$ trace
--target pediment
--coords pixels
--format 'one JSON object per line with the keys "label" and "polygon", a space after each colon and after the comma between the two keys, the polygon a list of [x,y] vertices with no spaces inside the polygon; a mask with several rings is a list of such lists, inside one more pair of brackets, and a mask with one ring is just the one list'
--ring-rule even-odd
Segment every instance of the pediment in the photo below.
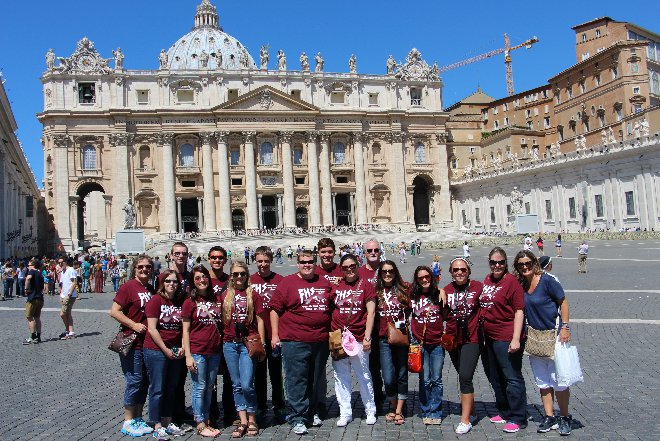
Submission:
{"label": "pediment", "polygon": [[280,91],[269,86],[263,86],[243,95],[232,101],[221,104],[214,110],[224,110],[251,112],[273,112],[284,111],[288,112],[295,111],[318,111],[319,109],[311,104],[301,100],[292,97]]}

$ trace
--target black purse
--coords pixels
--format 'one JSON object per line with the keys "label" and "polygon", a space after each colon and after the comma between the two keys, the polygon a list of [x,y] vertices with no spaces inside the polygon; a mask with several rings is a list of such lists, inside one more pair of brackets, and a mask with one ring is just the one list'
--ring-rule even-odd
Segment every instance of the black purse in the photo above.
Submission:
{"label": "black purse", "polygon": [[120,327],[120,330],[111,341],[108,347],[108,349],[119,354],[126,357],[135,344],[137,337],[137,333],[131,331],[130,334],[126,334]]}

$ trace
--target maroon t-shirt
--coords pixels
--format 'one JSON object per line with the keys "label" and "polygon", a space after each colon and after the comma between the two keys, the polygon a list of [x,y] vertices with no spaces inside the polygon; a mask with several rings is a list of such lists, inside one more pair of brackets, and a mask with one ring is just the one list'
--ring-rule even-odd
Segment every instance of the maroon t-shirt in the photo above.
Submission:
{"label": "maroon t-shirt", "polygon": [[507,272],[498,282],[493,281],[490,274],[485,279],[482,294],[480,297],[480,316],[483,322],[484,330],[487,337],[497,341],[511,341],[513,337],[515,311],[520,310],[524,310],[524,292],[521,285],[515,277]]}
{"label": "maroon t-shirt", "polygon": [[331,330],[344,329],[347,325],[349,330],[359,342],[364,341],[367,318],[367,302],[376,302],[376,295],[370,283],[365,280],[359,279],[351,283],[342,280],[338,286],[333,286],[332,293],[332,311]]}
{"label": "maroon t-shirt", "polygon": [[482,282],[471,280],[469,285],[457,288],[452,282],[443,288],[447,296],[448,310],[445,333],[456,336],[458,344],[471,343],[479,343],[478,333],[479,323],[479,299],[481,295],[483,287]]}
{"label": "maroon t-shirt", "polygon": [[[147,303],[151,298],[154,292],[152,285],[143,286],[137,279],[131,279],[122,285],[119,289],[113,301],[120,305],[125,316],[135,322],[147,325],[147,318],[145,314],[145,308]],[[145,336],[145,334],[139,334],[133,349],[142,349]],[[122,325],[122,330],[126,333],[131,332],[131,330]]]}
{"label": "maroon t-shirt", "polygon": [[[405,322],[406,316],[408,309],[400,303],[396,294],[391,288],[385,288],[383,294],[384,303],[378,304],[377,311],[377,316],[379,316],[379,337],[387,337],[388,321],[397,325],[402,322]],[[405,294],[409,297],[408,290]]]}
{"label": "maroon t-shirt", "polygon": [[[183,273],[176,272],[177,278],[179,282],[180,288],[185,295],[185,297],[189,295],[190,288],[188,279],[190,274],[187,270]],[[166,276],[162,271],[158,277],[158,281],[159,287],[163,282],[163,281]]]}
{"label": "maroon t-shirt", "polygon": [[[145,307],[146,318],[158,318],[157,329],[163,342],[168,348],[177,347],[181,348],[182,336],[182,322],[181,318],[183,301],[176,303],[169,299],[165,298],[160,295],[154,295]],[[144,343],[144,348],[160,350],[147,330]]]}
{"label": "maroon t-shirt", "polygon": [[[252,296],[253,306],[254,310],[252,320],[248,324],[247,307],[247,301],[246,290],[242,290],[236,289],[233,303],[232,304],[232,312],[230,320],[226,321],[223,320],[223,342],[230,342],[237,338],[235,327],[235,323],[241,323],[246,327],[247,334],[239,336],[239,338],[258,333],[257,319],[256,316],[262,314],[263,310],[261,297],[253,291]],[[225,290],[220,299],[223,306],[227,299],[228,290]]]}
{"label": "maroon t-shirt", "polygon": [[332,284],[339,282],[343,277],[343,273],[340,267],[337,263],[333,263],[334,265],[327,269],[323,268],[321,265],[317,265],[315,270],[315,274],[321,276],[327,280]]}
{"label": "maroon t-shirt", "polygon": [[[411,331],[416,340],[421,343],[422,342],[427,345],[439,345],[443,332],[443,323],[442,310],[440,305],[434,304],[426,296],[422,294],[419,299],[415,300],[411,299],[412,314],[411,323]],[[424,335],[424,326],[426,323],[426,331]]]}
{"label": "maroon t-shirt", "polygon": [[251,274],[250,281],[253,291],[260,296],[262,305],[262,313],[260,314],[264,323],[266,335],[266,340],[270,341],[272,336],[272,331],[270,319],[270,313],[271,309],[270,305],[271,299],[275,291],[277,286],[284,277],[280,275],[272,272],[268,277],[264,278],[258,273]]}
{"label": "maroon t-shirt", "polygon": [[279,339],[301,342],[316,342],[327,341],[331,318],[330,302],[332,288],[330,282],[321,276],[316,275],[310,280],[303,279],[297,273],[285,277],[278,285],[270,303],[270,307],[279,314]]}
{"label": "maroon t-shirt", "polygon": [[208,309],[208,314],[204,309],[199,307],[190,297],[185,299],[182,309],[182,318],[190,320],[190,349],[193,354],[211,355],[220,353],[221,337],[213,321],[216,320],[219,327],[221,327],[222,304],[217,301],[217,297],[214,293],[210,293],[209,298],[197,297],[197,302]]}
{"label": "maroon t-shirt", "polygon": [[374,288],[377,280],[378,269],[373,270],[366,264],[358,268],[358,275],[361,280],[368,281]]}
{"label": "maroon t-shirt", "polygon": [[222,290],[225,286],[227,283],[229,279],[229,275],[225,273],[223,273],[221,277],[217,278],[213,277],[213,273],[211,271],[211,286],[213,290],[214,293],[218,296],[221,294]]}

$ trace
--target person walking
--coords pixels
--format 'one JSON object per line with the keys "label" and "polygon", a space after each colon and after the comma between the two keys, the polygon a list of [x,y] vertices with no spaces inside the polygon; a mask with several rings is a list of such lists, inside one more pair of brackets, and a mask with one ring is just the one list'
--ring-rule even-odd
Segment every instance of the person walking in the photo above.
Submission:
{"label": "person walking", "polygon": [[587,257],[589,250],[589,246],[586,241],[582,241],[578,248],[578,273],[587,273]]}
{"label": "person walking", "polygon": [[2,276],[3,282],[3,300],[7,298],[12,298],[13,296],[12,292],[14,281],[14,271],[11,263],[8,259],[3,268]]}
{"label": "person walking", "polygon": [[30,336],[22,343],[25,345],[41,343],[41,321],[40,317],[42,308],[44,303],[44,279],[42,274],[39,270],[40,266],[39,260],[32,258],[28,265],[28,271],[25,280],[25,285],[26,303],[25,312]]}
{"label": "person walking", "polygon": [[60,316],[66,330],[58,336],[62,340],[75,338],[74,325],[72,314],[72,309],[77,297],[77,274],[74,268],[70,266],[71,261],[66,258],[60,258],[58,262],[61,266],[62,270],[59,282],[60,290],[60,301],[61,305]]}
{"label": "person walking", "polygon": [[555,243],[556,253],[556,257],[562,257],[562,249],[561,251],[562,245],[562,241],[561,234],[558,234]]}

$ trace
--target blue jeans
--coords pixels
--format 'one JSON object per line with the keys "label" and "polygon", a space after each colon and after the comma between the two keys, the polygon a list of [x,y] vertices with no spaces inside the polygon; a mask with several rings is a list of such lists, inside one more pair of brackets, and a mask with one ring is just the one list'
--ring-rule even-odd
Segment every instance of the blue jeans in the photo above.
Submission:
{"label": "blue jeans", "polygon": [[3,293],[4,297],[12,297],[13,295],[12,291],[14,279],[12,278],[10,279],[6,279],[3,281],[3,285],[4,291]]}
{"label": "blue jeans", "polygon": [[494,391],[496,401],[496,405],[501,417],[508,421],[512,421],[520,425],[526,425],[526,390],[525,383],[522,373],[522,362],[524,347],[523,341],[519,350],[514,353],[508,353],[509,341],[497,341],[487,338],[485,342],[487,360],[486,366],[490,372],[488,376]]}
{"label": "blue jeans", "polygon": [[24,296],[25,284],[25,278],[17,278],[17,295],[20,296]]}
{"label": "blue jeans", "polygon": [[325,378],[325,370],[329,353],[329,346],[327,341],[317,342],[306,342],[284,341],[282,345],[282,352],[286,393],[291,409],[289,416],[289,422],[293,425],[300,423],[304,424],[316,414],[321,400],[325,401],[325,396],[319,396],[319,389],[323,388],[320,383],[322,378]]}
{"label": "blue jeans", "polygon": [[193,374],[191,371],[192,389],[192,405],[195,422],[199,423],[208,421],[211,401],[212,390],[215,383],[220,363],[220,354],[207,355],[201,354],[191,354],[198,369]]}
{"label": "blue jeans", "polygon": [[419,375],[419,397],[421,413],[421,417],[436,418],[443,418],[442,409],[443,386],[442,377],[442,372],[444,361],[445,351],[440,345],[423,345],[423,368]]}
{"label": "blue jeans", "polygon": [[149,406],[150,422],[154,424],[161,422],[162,418],[171,418],[173,409],[175,390],[178,383],[181,372],[185,365],[184,359],[172,360],[168,359],[162,351],[150,349],[144,349],[144,358],[149,380]]}
{"label": "blue jeans", "polygon": [[380,360],[382,377],[384,382],[386,399],[389,401],[397,399],[406,401],[408,392],[408,371],[407,367],[408,347],[406,346],[389,345],[386,338],[380,338]]}
{"label": "blue jeans", "polygon": [[119,278],[117,275],[116,277],[112,277],[113,288],[114,292],[117,292],[119,287]]}
{"label": "blue jeans", "polygon": [[148,378],[144,362],[142,349],[133,349],[125,356],[119,355],[123,374],[125,378],[126,384],[124,396],[124,407],[130,407],[145,404],[148,387]]}
{"label": "blue jeans", "polygon": [[256,362],[250,358],[246,346],[242,343],[225,342],[223,345],[223,354],[225,358],[230,377],[232,381],[232,387],[236,411],[246,411],[249,413],[255,413],[257,404],[257,399],[254,384],[255,368]]}

